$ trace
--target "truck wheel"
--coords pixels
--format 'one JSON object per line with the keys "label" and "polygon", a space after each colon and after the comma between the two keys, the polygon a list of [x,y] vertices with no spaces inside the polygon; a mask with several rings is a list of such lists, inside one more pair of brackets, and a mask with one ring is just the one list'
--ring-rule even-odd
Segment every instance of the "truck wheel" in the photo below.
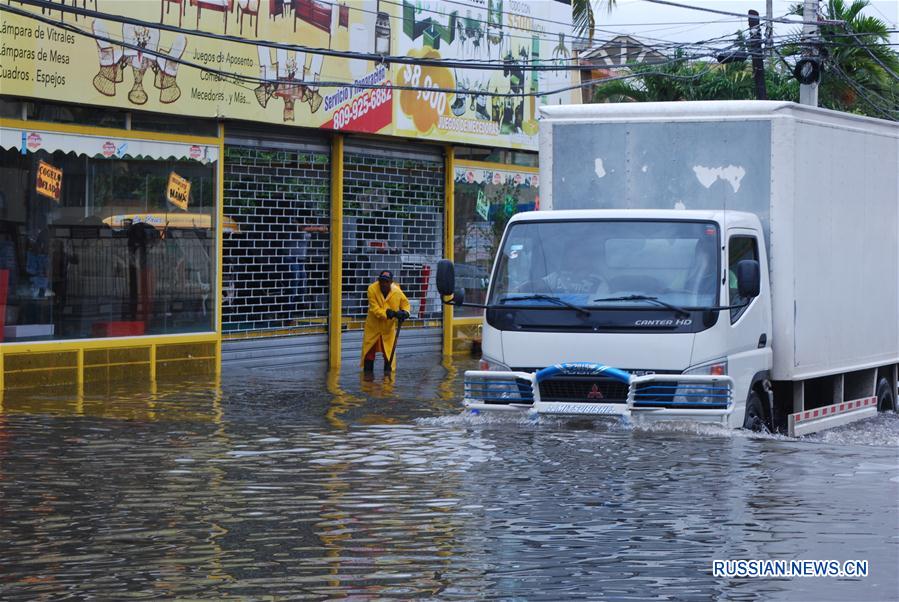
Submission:
{"label": "truck wheel", "polygon": [[891,391],[889,380],[885,378],[881,378],[879,381],[876,389],[877,403],[878,410],[882,412],[889,411],[897,411],[895,400],[895,393]]}
{"label": "truck wheel", "polygon": [[768,428],[761,398],[757,391],[752,390],[747,400],[744,418],[743,429],[750,430],[756,432],[767,432]]}

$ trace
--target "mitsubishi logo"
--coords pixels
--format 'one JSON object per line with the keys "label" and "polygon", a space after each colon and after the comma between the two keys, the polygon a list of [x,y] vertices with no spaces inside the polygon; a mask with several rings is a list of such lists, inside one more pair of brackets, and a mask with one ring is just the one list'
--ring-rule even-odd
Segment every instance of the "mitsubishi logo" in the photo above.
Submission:
{"label": "mitsubishi logo", "polygon": [[597,384],[593,384],[592,389],[587,393],[587,398],[592,400],[597,399],[604,399],[603,395],[599,389]]}

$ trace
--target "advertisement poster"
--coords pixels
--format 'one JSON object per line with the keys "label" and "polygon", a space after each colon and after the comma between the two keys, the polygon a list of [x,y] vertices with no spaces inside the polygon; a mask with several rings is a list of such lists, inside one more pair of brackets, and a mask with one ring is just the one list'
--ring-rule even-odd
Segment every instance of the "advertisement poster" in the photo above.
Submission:
{"label": "advertisement poster", "polygon": [[[536,149],[536,111],[541,103],[574,103],[579,96],[569,91],[546,97],[488,97],[485,92],[520,94],[570,87],[574,71],[528,71],[528,64],[566,64],[570,59],[570,6],[554,1],[462,0],[451,2],[411,0],[363,0],[344,3],[314,0],[104,0],[84,6],[101,10],[105,18],[6,2],[0,12],[0,87],[2,94],[206,118],[221,118],[526,149]],[[454,67],[391,64],[391,55],[455,61]],[[384,55],[386,60],[368,60],[326,55],[317,49]],[[499,67],[490,70],[457,68],[462,63],[486,62]],[[413,86],[417,90],[395,90],[395,86]],[[275,48],[272,43],[288,44],[294,48]]]}
{"label": "advertisement poster", "polygon": [[35,189],[37,193],[53,200],[59,203],[61,198],[63,171],[60,169],[41,160],[38,164]]}
{"label": "advertisement poster", "polygon": [[183,210],[187,211],[189,202],[191,185],[190,181],[180,176],[174,172],[171,171],[166,189],[166,197],[169,202]]}

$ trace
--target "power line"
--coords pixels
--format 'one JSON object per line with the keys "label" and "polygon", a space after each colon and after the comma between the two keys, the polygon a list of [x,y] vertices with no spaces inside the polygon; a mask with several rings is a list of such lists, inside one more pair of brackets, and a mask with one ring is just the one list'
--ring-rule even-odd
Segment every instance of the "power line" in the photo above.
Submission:
{"label": "power line", "polygon": [[[134,18],[100,12],[81,8],[55,4],[46,0],[22,0],[23,4],[39,7],[51,7],[55,10],[63,11],[97,19],[183,34],[190,36],[214,39],[219,42],[226,41],[239,44],[265,47],[340,58],[373,61],[377,63],[389,63],[428,66],[438,66],[461,69],[504,70],[510,66],[504,62],[481,62],[469,60],[420,58],[397,55],[387,55],[321,48],[267,41],[262,43],[235,36],[215,34],[201,30],[190,30],[162,23],[150,22]],[[9,12],[61,27],[65,22],[44,17],[20,8],[0,4],[0,10]],[[528,71],[575,71],[583,69],[578,65],[540,64],[534,65],[529,59],[524,65]],[[112,40],[111,43],[122,45],[120,41]],[[77,27],[75,30],[90,35]]]}
{"label": "power line", "polygon": [[[551,43],[558,38],[546,37],[546,33],[552,33],[557,36],[558,32],[550,32],[523,27],[514,27],[518,31],[537,33],[543,36],[523,36],[506,33],[504,35],[509,38],[531,41],[535,37],[544,42]],[[348,9],[363,13],[377,15],[382,14],[377,11],[367,9],[357,6],[341,4],[327,0],[318,0],[319,2],[335,7],[347,7]],[[471,17],[456,17],[481,24],[491,25],[488,21]],[[401,23],[404,21],[403,17],[388,13],[383,13],[389,18]],[[423,8],[423,10],[432,14],[444,16],[450,16],[445,13],[441,13],[429,8]],[[380,0],[380,1],[398,6],[402,6],[401,4],[387,0]],[[573,27],[570,23],[566,24],[559,22],[559,24],[567,27],[573,33]],[[519,15],[519,13],[510,13],[512,14]],[[472,5],[465,5],[470,8]]]}
{"label": "power line", "polygon": [[[420,58],[396,55],[386,55],[319,48],[275,42],[267,42],[263,44],[235,36],[228,36],[215,34],[201,30],[189,30],[175,26],[89,10],[72,6],[59,5],[45,0],[21,0],[24,4],[40,7],[46,7],[94,18],[172,32],[247,45],[259,46],[340,58],[373,61],[377,63],[390,63],[429,66],[438,66],[456,69],[485,70],[506,70],[510,65],[505,62],[481,62],[469,60]],[[521,63],[522,71],[579,71],[585,68],[579,64],[557,64],[548,59],[548,64],[535,64],[531,61]],[[674,43],[667,49],[684,50],[711,51],[710,45],[716,41],[731,37],[733,33],[690,44]],[[61,26],[63,22],[45,18],[20,8],[0,4],[0,9],[54,25]],[[109,43],[122,45],[121,41],[110,38]],[[76,31],[82,32],[90,37],[89,33],[76,28]],[[721,52],[722,48],[716,48],[714,52]],[[665,50],[656,46],[654,50]]]}
{"label": "power line", "polygon": [[[897,117],[893,113],[899,114],[899,111],[887,110],[877,104],[868,96],[867,92],[862,89],[853,81],[851,77],[847,74],[835,64],[832,67],[842,80],[848,84],[858,96],[864,100],[867,104],[886,119],[893,121],[897,121]],[[883,100],[889,102],[889,100],[877,95]]]}
{"label": "power line", "polygon": [[899,81],[899,74],[895,73],[890,67],[883,63],[881,59],[874,54],[867,45],[862,46],[862,47],[880,67],[894,79],[894,80]]}
{"label": "power line", "polygon": [[896,73],[875,54],[871,51],[871,47],[889,47],[894,45],[899,46],[899,44],[894,44],[882,41],[882,37],[879,33],[869,32],[854,32],[849,29],[849,23],[843,22],[842,25],[844,32],[834,31],[829,31],[823,35],[823,38],[813,42],[813,45],[825,47],[842,47],[843,45],[838,42],[833,42],[827,39],[836,37],[843,38],[851,38],[858,42],[859,39],[864,39],[866,43],[855,43],[851,48],[859,48],[863,50],[888,74],[894,79],[899,81],[899,74]]}
{"label": "power line", "polygon": [[[516,98],[549,96],[582,88],[598,83],[651,75],[669,76],[681,79],[696,79],[692,76],[678,76],[661,72],[647,72],[587,80],[580,83],[540,92],[528,92],[512,93],[483,91],[479,90],[475,91],[463,88],[448,88],[401,85],[366,84],[349,81],[311,81],[294,79],[286,80],[274,80],[219,70],[205,65],[174,57],[160,51],[85,31],[73,25],[9,6],[0,5],[0,9],[17,14],[25,14],[41,22],[52,25],[79,35],[117,45],[152,56],[161,58],[217,76],[223,81],[236,84],[249,83],[260,85],[279,83],[287,83],[291,85],[301,85],[319,88],[337,88],[382,89],[457,93],[482,95],[491,97]],[[652,66],[661,68],[665,65],[703,57],[682,57]]]}
{"label": "power line", "polygon": [[[667,0],[642,0],[650,3],[675,7],[698,11],[731,16],[746,17],[743,14],[734,12],[715,9],[684,4]],[[802,21],[789,20],[784,17],[776,18],[771,18],[759,16],[760,21],[776,23],[782,23],[798,25],[806,24],[808,22]],[[810,23],[818,25],[827,24],[832,25],[845,23],[843,21],[835,20],[818,20]]]}
{"label": "power line", "polygon": [[[199,29],[191,30],[162,23],[145,21],[131,17],[82,8],[55,3],[50,0],[17,0],[19,4],[93,18],[138,25],[145,27],[203,37],[224,41],[265,46],[273,48],[282,48],[345,58],[358,58],[383,62],[402,62],[398,56],[335,50],[328,48],[316,48],[300,45],[266,41],[253,40],[232,35],[216,34]],[[466,64],[474,62],[486,64],[502,65],[502,59],[492,60],[466,59]],[[357,7],[348,8],[372,14],[378,13]],[[29,17],[35,14],[28,11],[17,12],[12,10],[18,14]],[[342,6],[326,0],[318,0],[333,6]],[[554,38],[541,38],[543,42],[552,43]],[[442,59],[413,59],[419,62],[423,60],[437,61]],[[546,61],[557,61],[560,59],[546,59]],[[529,40],[533,38],[520,37]],[[8,9],[0,5],[3,10]],[[399,17],[389,15],[395,19]]]}
{"label": "power line", "polygon": [[[19,4],[71,13],[78,15],[134,25],[193,36],[215,39],[217,42],[226,41],[257,46],[350,59],[374,61],[378,63],[415,64],[427,66],[443,66],[456,69],[506,70],[509,66],[505,61],[485,61],[450,59],[434,59],[337,50],[274,42],[261,43],[236,36],[220,35],[201,30],[190,30],[163,23],[149,22],[133,18],[80,8],[76,5],[68,6],[44,0],[21,0]],[[565,60],[574,64],[560,64],[558,59],[540,60],[537,65],[533,59],[521,64],[525,71],[569,71],[582,70],[582,66],[573,62],[580,59],[571,58]],[[650,48],[658,51],[669,50],[707,49],[712,42],[730,37],[733,33],[690,44],[667,42],[668,46],[655,45]],[[0,4],[0,9],[30,18],[35,18],[36,13]],[[58,21],[52,20],[47,23],[58,25]]]}
{"label": "power line", "polygon": [[[856,82],[841,69],[837,64],[832,61],[827,61],[837,75],[842,79],[867,103],[887,119],[897,121],[896,117],[888,114],[880,107],[875,104],[863,91],[856,87]],[[787,62],[785,57],[781,53],[775,46],[774,50],[780,60],[788,70],[792,70],[792,66]],[[876,95],[886,102],[891,101],[878,95]]]}

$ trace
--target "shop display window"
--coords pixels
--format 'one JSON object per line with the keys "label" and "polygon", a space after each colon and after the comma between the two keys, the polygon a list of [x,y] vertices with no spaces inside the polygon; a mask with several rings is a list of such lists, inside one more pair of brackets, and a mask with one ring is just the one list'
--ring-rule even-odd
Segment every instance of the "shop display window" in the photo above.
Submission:
{"label": "shop display window", "polygon": [[0,333],[4,342],[71,339],[214,331],[215,308],[216,163],[125,155],[105,157],[42,149],[23,153],[17,148],[0,149]]}
{"label": "shop display window", "polygon": [[[493,259],[508,220],[516,213],[539,208],[539,175],[535,172],[522,170],[512,166],[501,168],[488,164],[481,166],[475,163],[456,165],[454,176],[454,211],[455,215],[454,260],[457,286],[464,288],[466,301],[477,303],[485,303]],[[476,317],[481,315],[481,309],[467,307],[459,307],[454,310],[455,317]]]}

